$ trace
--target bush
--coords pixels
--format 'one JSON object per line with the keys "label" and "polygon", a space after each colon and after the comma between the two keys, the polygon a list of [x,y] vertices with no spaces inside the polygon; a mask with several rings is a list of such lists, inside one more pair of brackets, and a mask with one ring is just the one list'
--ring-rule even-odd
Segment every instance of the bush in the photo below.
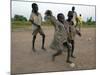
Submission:
{"label": "bush", "polygon": [[13,20],[16,21],[27,21],[27,18],[21,15],[15,15]]}
{"label": "bush", "polygon": [[97,23],[91,19],[93,18],[91,17],[89,18],[87,18],[86,24],[89,25],[95,25]]}

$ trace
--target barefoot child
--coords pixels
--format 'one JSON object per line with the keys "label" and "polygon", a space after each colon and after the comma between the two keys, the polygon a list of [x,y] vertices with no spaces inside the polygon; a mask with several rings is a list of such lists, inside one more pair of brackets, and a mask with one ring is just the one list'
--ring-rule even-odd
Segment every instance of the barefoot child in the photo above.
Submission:
{"label": "barefoot child", "polygon": [[35,3],[33,3],[32,6],[32,10],[29,21],[31,22],[33,27],[33,31],[32,36],[33,34],[32,47],[33,51],[35,51],[35,47],[34,46],[36,38],[36,35],[39,33],[42,37],[42,47],[40,47],[44,50],[45,50],[44,46],[45,40],[45,35],[41,27],[42,18],[40,13],[38,11],[38,5]]}
{"label": "barefoot child", "polygon": [[[73,12],[71,11],[68,12],[68,19],[66,21],[67,24],[64,25],[69,25],[69,26],[67,26],[67,27],[69,27],[69,34],[68,34],[69,36],[68,36],[68,39],[71,44],[72,50],[71,50],[71,57],[75,58],[75,56],[74,56],[74,47],[75,47],[75,41],[74,40],[75,40],[75,35],[78,34],[79,36],[81,36],[81,33],[77,30],[72,20],[73,19]],[[66,27],[66,26],[65,26]]]}
{"label": "barefoot child", "polygon": [[72,9],[73,17],[72,19],[74,27],[75,26],[77,26],[77,12],[75,11],[75,7],[73,5]]}
{"label": "barefoot child", "polygon": [[81,32],[82,25],[83,21],[82,15],[80,14],[79,13],[78,19],[78,23],[79,31]]}
{"label": "barefoot child", "polygon": [[56,53],[52,55],[52,60],[54,61],[56,56],[61,55],[64,49],[64,48],[68,49],[66,62],[68,63],[72,63],[72,61],[70,59],[70,55],[71,47],[68,42],[67,38],[67,34],[64,26],[65,19],[63,14],[61,13],[60,12],[57,16],[57,19],[53,16],[51,11],[49,10],[47,10],[45,14],[51,21],[53,23],[55,30],[54,34],[54,38],[50,46],[52,49],[57,50],[57,52]]}

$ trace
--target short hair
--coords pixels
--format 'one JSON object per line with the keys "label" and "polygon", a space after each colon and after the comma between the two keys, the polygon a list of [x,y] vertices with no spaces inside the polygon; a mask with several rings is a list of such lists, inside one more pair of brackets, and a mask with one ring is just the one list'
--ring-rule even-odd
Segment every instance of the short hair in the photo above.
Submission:
{"label": "short hair", "polygon": [[72,10],[75,10],[75,7],[73,5]]}
{"label": "short hair", "polygon": [[35,3],[32,3],[32,8],[34,8],[35,6],[39,6]]}
{"label": "short hair", "polygon": [[52,11],[50,10],[46,10],[45,15],[46,15],[49,16],[47,15],[51,16],[52,15]]}
{"label": "short hair", "polygon": [[63,13],[59,13],[57,16],[58,19],[60,16],[64,16],[64,14]]}

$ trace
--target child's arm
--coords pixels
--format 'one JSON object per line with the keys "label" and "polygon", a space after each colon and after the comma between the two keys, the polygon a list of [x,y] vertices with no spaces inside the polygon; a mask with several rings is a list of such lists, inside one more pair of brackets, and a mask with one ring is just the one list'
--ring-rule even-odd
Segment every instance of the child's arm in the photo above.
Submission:
{"label": "child's arm", "polygon": [[33,22],[35,21],[29,20],[30,22],[39,28],[41,27],[35,23]]}
{"label": "child's arm", "polygon": [[81,38],[81,34],[76,28],[76,34],[80,36]]}
{"label": "child's arm", "polygon": [[32,11],[29,19],[29,20],[31,23],[38,27],[41,27],[35,23],[34,22],[34,18],[33,20],[34,15],[32,15]]}

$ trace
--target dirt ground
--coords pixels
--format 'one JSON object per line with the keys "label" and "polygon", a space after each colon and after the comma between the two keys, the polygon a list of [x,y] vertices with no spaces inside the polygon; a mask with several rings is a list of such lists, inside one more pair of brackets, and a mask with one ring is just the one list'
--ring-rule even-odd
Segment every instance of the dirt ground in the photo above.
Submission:
{"label": "dirt ground", "polygon": [[71,60],[75,63],[75,67],[73,68],[71,68],[69,64],[65,62],[66,60],[67,53],[65,52],[63,52],[63,54],[57,57],[56,58],[54,62],[52,62],[52,54],[57,52],[49,48],[50,43],[52,42],[54,30],[53,27],[43,27],[44,31],[46,35],[45,48],[46,46],[47,51],[43,51],[41,48],[41,40],[42,40],[40,35],[38,33],[35,45],[35,47],[37,51],[35,52],[32,51],[32,33],[31,29],[29,30],[23,30],[21,29],[12,31],[11,48],[11,73],[14,74],[30,73],[47,72],[64,71],[82,70],[93,69],[97,68],[96,67],[96,29],[94,28],[82,28],[82,37],[80,37],[76,36],[75,47],[75,54],[76,58],[74,59],[72,58]]}

